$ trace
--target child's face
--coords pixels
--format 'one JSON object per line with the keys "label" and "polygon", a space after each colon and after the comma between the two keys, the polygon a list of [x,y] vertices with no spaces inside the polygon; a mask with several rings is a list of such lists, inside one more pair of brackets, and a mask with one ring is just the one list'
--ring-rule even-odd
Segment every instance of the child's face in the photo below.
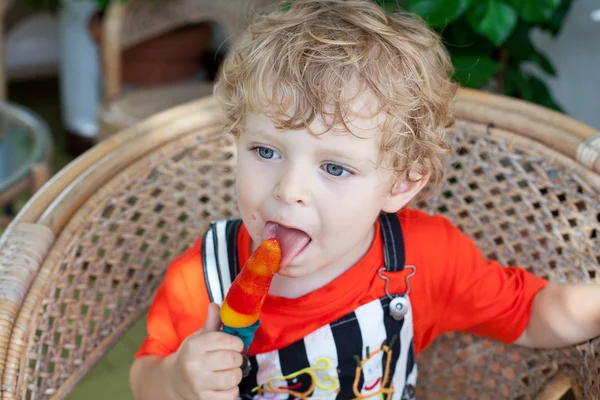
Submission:
{"label": "child's face", "polygon": [[[263,114],[248,115],[245,129],[237,141],[237,177],[236,181],[239,207],[243,220],[252,238],[254,248],[267,237],[277,236],[282,244],[283,257],[280,274],[289,277],[306,276],[325,267],[347,268],[359,260],[369,248],[373,237],[375,219],[381,211],[394,212],[408,202],[413,195],[405,193],[393,194],[392,187],[395,182],[393,172],[382,165],[378,167],[381,134],[377,117],[351,120],[349,125],[354,134],[342,132],[340,128],[318,136],[313,136],[306,130],[281,131],[276,129],[273,122]],[[314,133],[324,132],[324,125],[317,117],[310,127]]]}

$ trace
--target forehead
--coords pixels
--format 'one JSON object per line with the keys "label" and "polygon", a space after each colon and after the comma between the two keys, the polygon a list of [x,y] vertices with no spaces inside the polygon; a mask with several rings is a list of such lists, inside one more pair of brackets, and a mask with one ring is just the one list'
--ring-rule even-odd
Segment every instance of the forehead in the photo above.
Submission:
{"label": "forehead", "polygon": [[[261,121],[260,125],[285,126],[290,117],[310,114],[314,116],[308,125],[304,125],[301,130],[305,130],[316,136],[324,134],[341,135],[350,134],[355,137],[364,139],[375,138],[380,138],[386,118],[381,106],[380,101],[373,93],[355,82],[351,82],[343,88],[343,94],[338,100],[327,103],[314,105],[309,113],[297,111],[300,103],[305,107],[310,102],[294,101],[278,96],[274,98],[275,102],[268,104],[261,104],[257,111],[247,116],[246,127],[250,127]],[[257,118],[260,114],[269,118]]]}
{"label": "forehead", "polygon": [[331,127],[333,132],[345,134],[350,133],[358,137],[363,138],[379,137],[382,132],[382,128],[385,121],[385,116],[381,109],[379,100],[369,90],[362,90],[356,93],[354,88],[350,86],[349,100],[342,103],[337,106],[328,106],[324,109],[330,114],[320,115],[310,124],[320,128]]}

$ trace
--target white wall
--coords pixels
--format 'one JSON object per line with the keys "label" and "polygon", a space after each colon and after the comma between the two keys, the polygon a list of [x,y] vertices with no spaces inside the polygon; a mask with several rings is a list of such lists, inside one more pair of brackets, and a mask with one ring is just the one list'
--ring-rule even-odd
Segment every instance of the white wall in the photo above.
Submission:
{"label": "white wall", "polygon": [[533,39],[536,44],[552,62],[558,72],[557,78],[548,79],[549,87],[558,103],[561,104],[567,114],[600,130],[600,20],[595,21],[592,15],[596,10],[600,10],[600,0],[574,0],[570,13],[566,19],[560,35],[555,39],[550,35],[540,32],[535,32]]}

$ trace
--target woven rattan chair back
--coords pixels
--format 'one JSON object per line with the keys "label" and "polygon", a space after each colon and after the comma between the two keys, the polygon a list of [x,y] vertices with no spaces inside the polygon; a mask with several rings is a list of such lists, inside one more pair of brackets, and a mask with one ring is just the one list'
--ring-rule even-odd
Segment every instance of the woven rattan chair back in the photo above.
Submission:
{"label": "woven rattan chair back", "polygon": [[[214,219],[237,216],[234,186],[235,153],[231,142],[222,134],[221,114],[213,98],[208,98],[171,109],[103,142],[60,173],[23,210],[0,241],[0,365],[3,400],[29,398],[63,398],[146,310],[170,260],[196,240]],[[447,216],[475,241],[485,254],[506,264],[517,264],[553,281],[600,282],[600,161],[593,145],[594,129],[566,117],[524,102],[463,89],[455,105],[456,124],[450,136],[454,150],[440,194],[416,207]],[[504,345],[456,332],[441,337],[419,357],[420,382],[418,399],[529,399],[563,392],[571,386],[579,399],[597,399],[600,395],[598,341],[561,350],[539,351]]]}

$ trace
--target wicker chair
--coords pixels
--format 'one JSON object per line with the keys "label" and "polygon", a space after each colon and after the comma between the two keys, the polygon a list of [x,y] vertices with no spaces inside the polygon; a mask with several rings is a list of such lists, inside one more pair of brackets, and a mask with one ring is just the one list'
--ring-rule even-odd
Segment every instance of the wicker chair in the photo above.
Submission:
{"label": "wicker chair", "polygon": [[[0,240],[0,352],[1,400],[63,398],[147,309],[169,261],[202,234],[210,220],[237,215],[234,188],[235,149],[222,132],[221,114],[212,96],[169,109],[101,143],[55,176],[23,209]],[[429,202],[414,205],[426,210],[444,214],[474,238],[484,253],[505,263],[516,263],[554,281],[600,282],[600,150],[593,129],[557,113],[524,102],[475,91],[462,90],[455,105],[456,124],[452,137],[455,152],[440,195]],[[600,399],[598,340],[561,350],[539,351],[504,345],[459,333],[442,336],[419,358],[421,399],[558,398],[571,387],[578,399]]]}
{"label": "wicker chair", "polygon": [[274,3],[274,0],[229,0],[225,1],[203,0],[180,0],[160,1],[134,0],[129,2],[114,1],[110,3],[106,13],[102,34],[102,58],[104,77],[104,98],[99,112],[100,138],[105,138],[122,129],[170,107],[212,94],[212,83],[193,80],[161,87],[122,91],[121,66],[122,51],[148,39],[177,28],[190,24],[204,22],[216,22],[223,26],[228,36],[235,36],[245,29],[248,12],[259,12]]}

